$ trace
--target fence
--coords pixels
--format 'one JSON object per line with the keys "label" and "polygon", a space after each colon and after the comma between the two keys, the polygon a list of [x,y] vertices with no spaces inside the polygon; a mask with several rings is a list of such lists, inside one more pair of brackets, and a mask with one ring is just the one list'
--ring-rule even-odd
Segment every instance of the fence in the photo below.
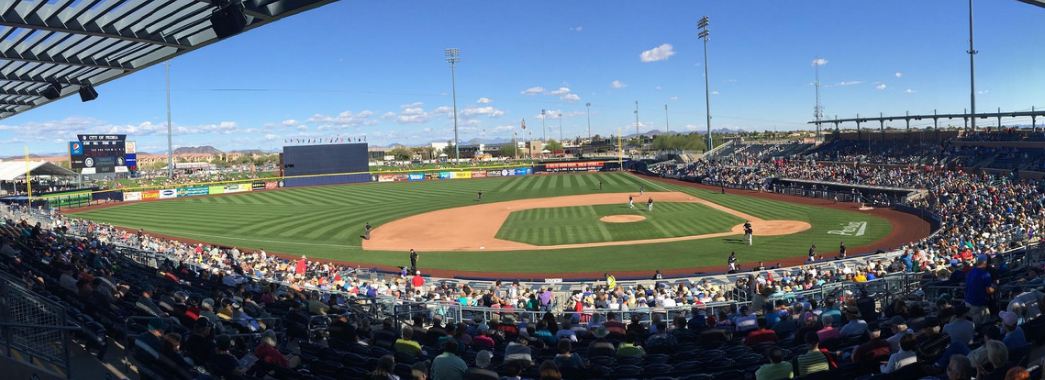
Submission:
{"label": "fence", "polygon": [[56,374],[58,376],[68,378],[70,374],[69,357],[69,343],[71,334],[79,328],[68,323],[66,319],[66,310],[62,305],[43,298],[22,286],[17,279],[11,278],[6,275],[0,275],[0,346],[4,347],[6,357],[19,359],[24,362]]}

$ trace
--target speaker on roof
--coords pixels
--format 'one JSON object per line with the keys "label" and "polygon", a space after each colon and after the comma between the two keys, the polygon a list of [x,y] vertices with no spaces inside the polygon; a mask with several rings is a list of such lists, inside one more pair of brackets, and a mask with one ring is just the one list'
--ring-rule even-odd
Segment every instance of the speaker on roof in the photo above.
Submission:
{"label": "speaker on roof", "polygon": [[247,24],[247,19],[244,10],[243,4],[238,0],[232,0],[223,4],[219,4],[217,9],[210,15],[210,20],[212,27],[218,38],[225,38],[239,33],[243,31]]}
{"label": "speaker on roof", "polygon": [[61,96],[61,91],[62,87],[57,83],[50,83],[47,87],[41,91],[41,95],[45,97],[46,99],[51,100],[55,100]]}
{"label": "speaker on roof", "polygon": [[79,87],[79,94],[82,102],[86,102],[91,101],[97,98],[98,94],[91,84],[86,84]]}

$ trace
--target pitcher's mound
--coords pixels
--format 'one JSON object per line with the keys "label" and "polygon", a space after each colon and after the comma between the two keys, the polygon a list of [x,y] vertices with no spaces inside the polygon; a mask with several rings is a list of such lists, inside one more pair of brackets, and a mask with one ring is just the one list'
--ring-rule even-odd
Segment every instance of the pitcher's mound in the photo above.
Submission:
{"label": "pitcher's mound", "polygon": [[609,216],[600,217],[600,221],[608,223],[626,223],[639,222],[645,220],[646,218],[645,216],[637,215],[609,215]]}

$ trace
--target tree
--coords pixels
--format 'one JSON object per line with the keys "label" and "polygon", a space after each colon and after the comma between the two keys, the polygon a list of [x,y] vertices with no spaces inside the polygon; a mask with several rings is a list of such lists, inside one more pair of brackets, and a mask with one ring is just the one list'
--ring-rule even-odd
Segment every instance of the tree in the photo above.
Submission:
{"label": "tree", "polygon": [[388,151],[388,154],[393,156],[395,160],[402,161],[406,161],[411,159],[413,155],[413,151],[406,147],[401,146],[397,146]]}
{"label": "tree", "polygon": [[562,149],[563,147],[561,143],[553,139],[549,139],[546,143],[545,145],[545,149],[551,152],[554,152]]}
{"label": "tree", "polygon": [[514,158],[518,150],[515,144],[511,143],[506,143],[500,147],[498,153],[501,157],[505,157]]}
{"label": "tree", "polygon": [[690,134],[686,135],[658,135],[654,137],[652,145],[655,150],[681,150],[700,151],[705,150],[706,144],[704,140],[704,136],[697,134]]}

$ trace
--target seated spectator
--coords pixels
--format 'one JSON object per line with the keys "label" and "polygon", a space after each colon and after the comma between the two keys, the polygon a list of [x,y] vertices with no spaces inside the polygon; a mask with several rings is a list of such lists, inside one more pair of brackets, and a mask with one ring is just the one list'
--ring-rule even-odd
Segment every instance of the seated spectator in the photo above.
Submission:
{"label": "seated spectator", "polygon": [[562,339],[557,343],[557,354],[553,359],[558,367],[564,369],[568,368],[577,369],[585,368],[584,362],[580,355],[572,352],[572,344],[570,340]]}
{"label": "seated spectator", "polygon": [[397,353],[416,358],[422,356],[421,344],[413,339],[414,329],[410,326],[404,326],[402,330],[401,338],[396,340],[393,347],[395,352]]}
{"label": "seated spectator", "polygon": [[505,349],[504,360],[506,362],[521,362],[525,363],[525,367],[527,367],[533,363],[532,352],[527,339],[520,336],[515,340],[508,343]]}
{"label": "seated spectator", "polygon": [[953,308],[952,313],[940,313],[948,315],[941,315],[941,320],[946,322],[949,317],[949,321],[943,326],[942,331],[948,335],[952,342],[959,342],[967,345],[971,344],[975,334],[976,325],[968,317],[966,313],[966,308],[964,303],[959,303]]}
{"label": "seated spectator", "polygon": [[625,341],[620,344],[616,352],[616,357],[636,357],[640,358],[645,356],[645,350],[640,346],[636,345],[637,337],[630,334],[625,337]]}
{"label": "seated spectator", "polygon": [[792,363],[784,361],[784,350],[774,347],[769,352],[770,363],[764,364],[757,369],[755,375],[755,380],[771,380],[790,379],[794,377],[793,368]]}
{"label": "seated spectator", "polygon": [[1010,368],[1014,366],[1009,362],[1009,353],[1007,348],[1003,342],[995,340],[989,340],[984,344],[985,348],[985,354],[982,360],[973,361],[977,368],[976,380],[1002,380]]}
{"label": "seated spectator", "polygon": [[890,355],[891,350],[888,342],[881,338],[881,329],[876,327],[869,331],[870,340],[856,348],[853,352],[851,358],[853,363],[857,364],[860,368],[871,369],[877,369],[881,362],[887,361]]}
{"label": "seated spectator", "polygon": [[443,347],[443,352],[432,361],[431,374],[433,380],[462,380],[468,368],[467,364],[457,355],[458,351],[458,345],[455,340],[451,339],[446,341]]}
{"label": "seated spectator", "polygon": [[964,355],[952,355],[949,360],[946,370],[946,375],[948,380],[971,380],[976,373],[969,358]]}
{"label": "seated spectator", "polygon": [[369,379],[374,380],[400,380],[399,376],[394,373],[396,365],[395,358],[391,355],[385,355],[378,360],[374,369],[369,374]]}
{"label": "seated spectator", "polygon": [[233,340],[227,335],[220,335],[215,340],[216,352],[207,365],[207,369],[216,377],[227,380],[234,380],[243,378],[245,369],[240,367],[240,360],[230,353],[233,346]]}
{"label": "seated spectator", "polygon": [[467,369],[465,377],[469,379],[488,379],[493,380],[501,378],[496,372],[489,369],[493,356],[493,352],[486,350],[481,350],[476,354],[475,363],[475,367]]}
{"label": "seated spectator", "polygon": [[757,319],[758,329],[750,332],[747,335],[744,339],[744,343],[749,346],[752,346],[763,343],[775,343],[778,341],[778,337],[775,331],[767,328],[767,321],[764,317],[760,317]]}
{"label": "seated spectator", "polygon": [[827,356],[819,349],[819,335],[815,332],[810,332],[805,339],[805,343],[809,345],[810,349],[796,358],[796,375],[801,377],[808,376],[809,374],[826,371],[830,370],[830,366]]}
{"label": "seated spectator", "polygon": [[823,328],[817,331],[818,338],[818,342],[825,344],[838,340],[841,336],[838,329],[833,326],[833,317],[829,316],[822,316],[823,324]]}
{"label": "seated spectator", "polygon": [[577,342],[578,340],[575,332],[572,328],[572,323],[568,320],[564,320],[561,326],[555,334],[556,340],[566,339],[572,342]]}
{"label": "seated spectator", "polygon": [[205,318],[199,318],[193,326],[191,334],[186,341],[183,348],[189,358],[196,364],[202,365],[208,361],[215,352],[215,346],[212,334],[211,322]]}
{"label": "seated spectator", "polygon": [[917,362],[916,345],[917,340],[913,334],[905,334],[900,341],[900,350],[890,356],[888,362],[881,367],[881,373],[887,374],[897,370],[905,366],[913,364]]}
{"label": "seated spectator", "polygon": [[587,356],[590,358],[594,356],[614,356],[617,348],[606,338],[609,334],[608,330],[603,326],[598,326],[592,333],[596,339],[588,345]]}
{"label": "seated spectator", "polygon": [[613,335],[619,337],[624,337],[626,333],[626,326],[622,322],[618,321],[618,317],[616,313],[611,312],[606,315],[607,320],[603,324],[612,336]]}
{"label": "seated spectator", "polygon": [[1023,329],[1018,324],[1018,318],[1017,314],[1009,311],[1001,311],[999,314],[1002,324],[1001,329],[1003,330],[1004,334],[1002,341],[1010,351],[1021,349],[1029,345],[1029,344],[1025,337]]}
{"label": "seated spectator", "polygon": [[913,331],[909,329],[906,323],[902,322],[892,324],[892,336],[886,339],[890,344],[892,353],[900,351],[900,340],[905,336],[913,334]]}
{"label": "seated spectator", "polygon": [[860,318],[858,314],[854,313],[847,313],[846,317],[848,321],[839,331],[840,336],[843,338],[852,338],[864,336],[867,332],[868,326],[867,322]]}
{"label": "seated spectator", "polygon": [[551,361],[545,360],[540,366],[538,370],[539,375],[538,380],[562,380],[562,375],[555,363]]}
{"label": "seated spectator", "polygon": [[641,317],[637,314],[633,314],[631,318],[630,322],[627,326],[626,330],[626,334],[635,334],[640,337],[644,337],[648,335],[647,329],[641,322]]}

